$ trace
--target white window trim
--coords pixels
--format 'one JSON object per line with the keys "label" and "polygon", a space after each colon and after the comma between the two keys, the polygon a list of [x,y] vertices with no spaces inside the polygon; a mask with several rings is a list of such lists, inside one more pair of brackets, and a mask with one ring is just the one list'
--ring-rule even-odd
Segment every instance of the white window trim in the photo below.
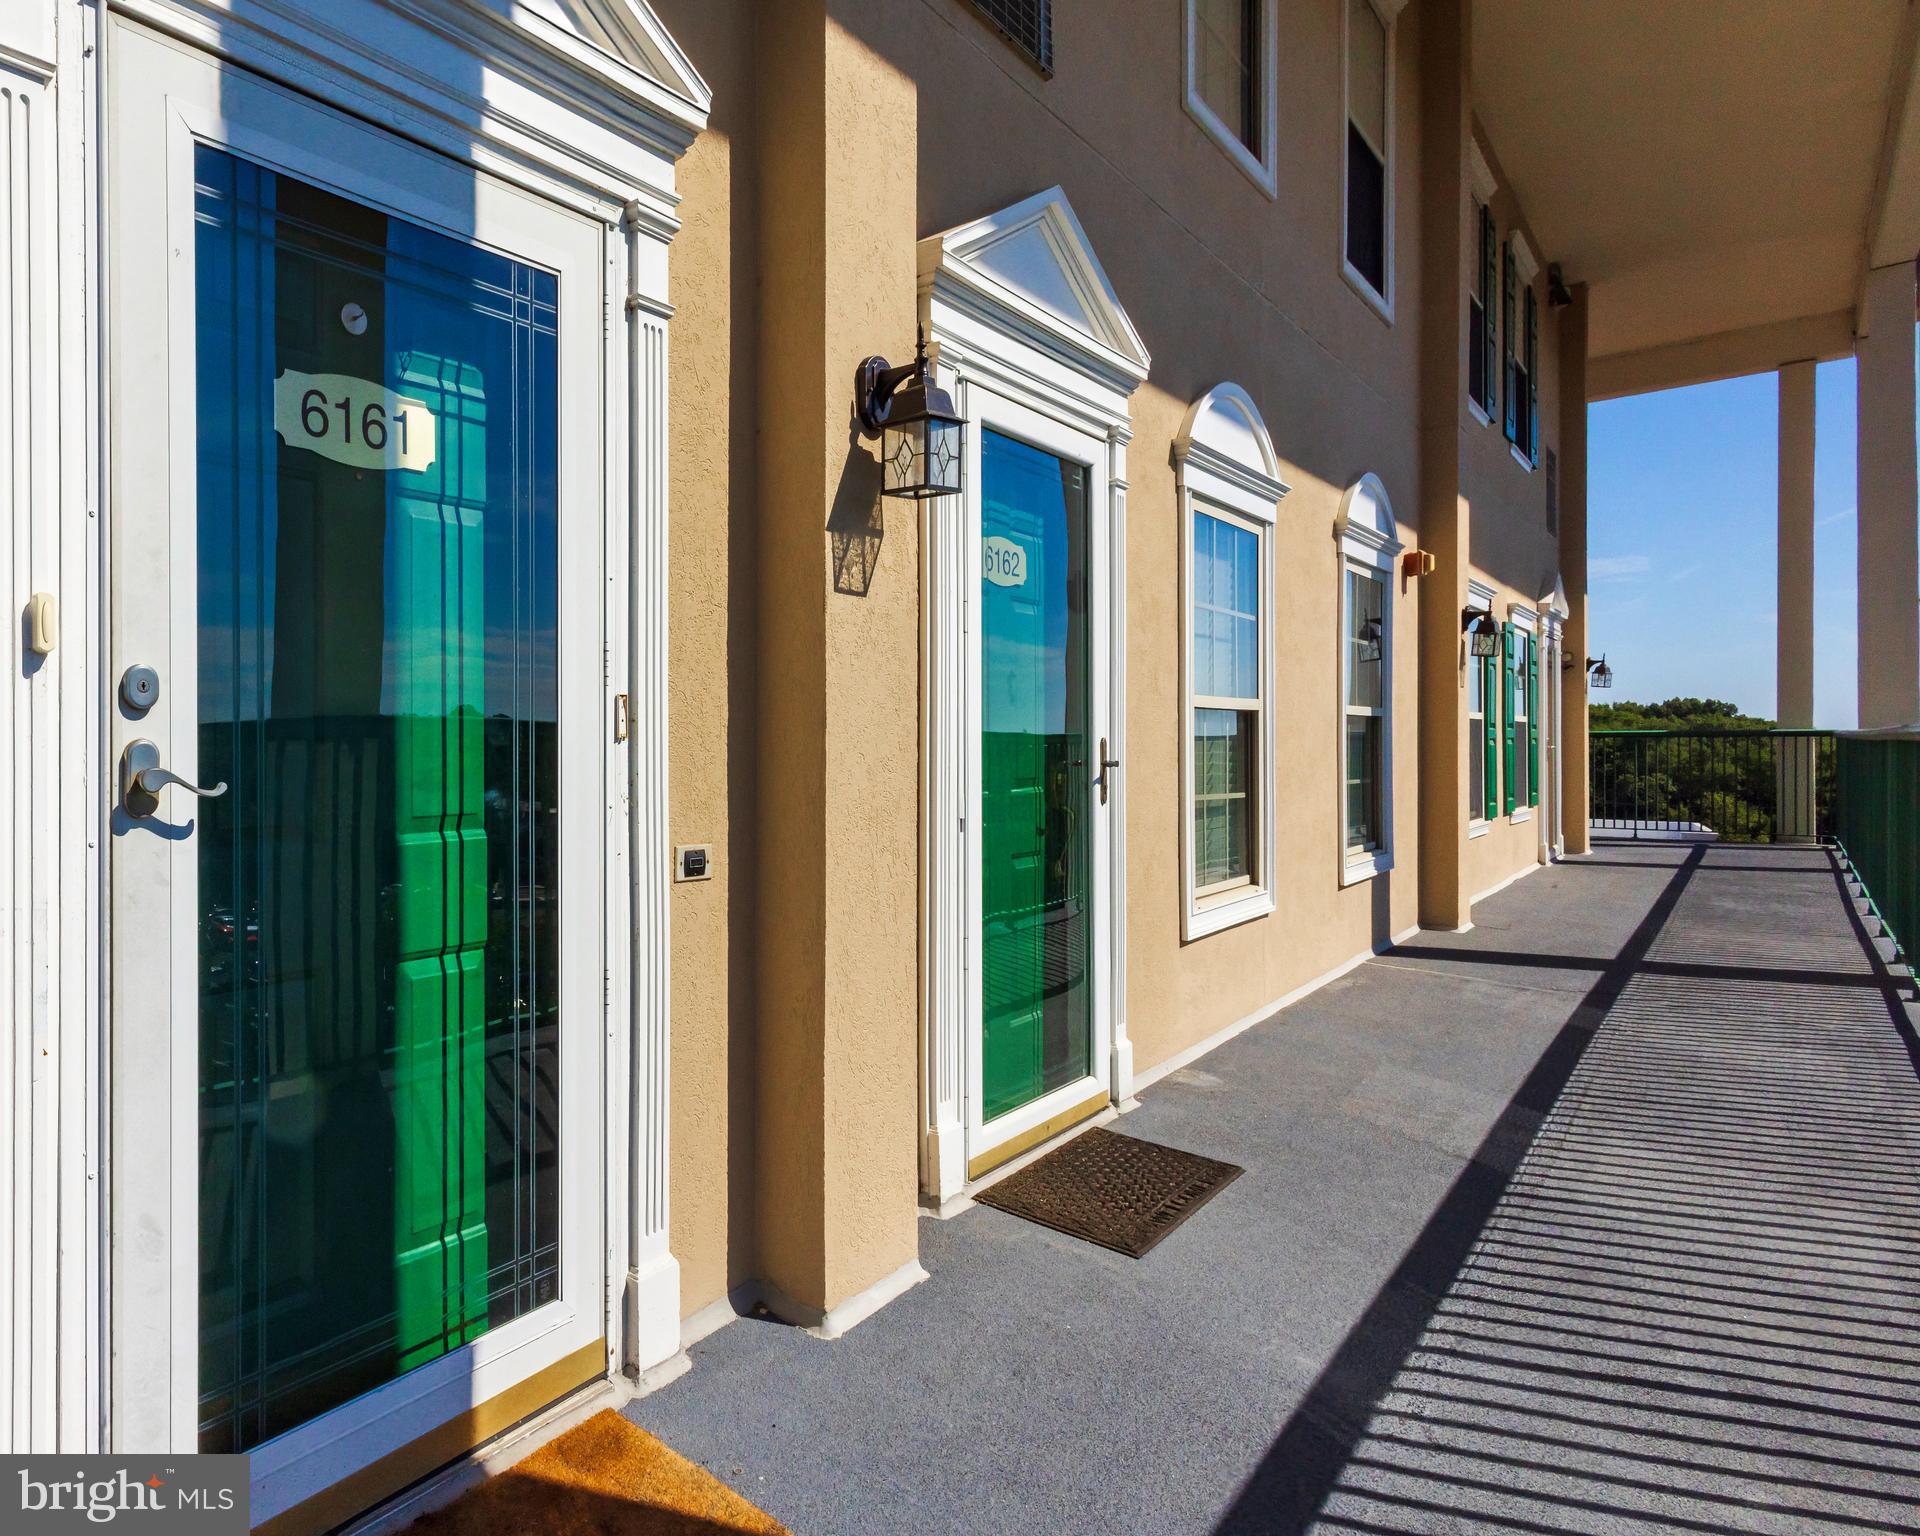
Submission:
{"label": "white window trim", "polygon": [[1277,198],[1277,154],[1278,0],[1258,0],[1260,33],[1255,59],[1259,145],[1257,152],[1242,142],[1238,134],[1206,103],[1198,88],[1198,19],[1195,0],[1184,0],[1184,92],[1187,112],[1229,158],[1269,199]]}
{"label": "white window trim", "polygon": [[[1468,584],[1468,608],[1491,615],[1496,595],[1494,589],[1470,577]],[[1470,809],[1468,833],[1470,839],[1486,836],[1492,825],[1492,820],[1482,814],[1486,801],[1483,784],[1483,794],[1478,807]],[[1483,694],[1481,715],[1484,730],[1491,730],[1493,718],[1489,708],[1492,701]],[[1482,661],[1469,653],[1465,659],[1468,667],[1478,669]],[[1469,706],[1468,719],[1472,718]]]}
{"label": "white window trim", "polygon": [[[1538,613],[1531,606],[1510,602],[1508,606],[1508,619],[1518,632],[1527,635],[1529,647],[1537,646],[1539,626]],[[1533,807],[1530,800],[1523,801],[1516,794],[1514,810],[1507,817],[1510,824],[1520,824],[1533,820]],[[1515,760],[1519,761],[1525,749],[1521,727],[1529,724],[1532,718],[1530,713],[1526,716],[1515,715]],[[1515,675],[1515,700],[1524,700],[1525,671],[1522,667]],[[1527,762],[1529,795],[1540,767],[1530,755]]]}
{"label": "white window trim", "polygon": [[1387,292],[1379,292],[1348,260],[1348,175],[1347,129],[1350,122],[1350,46],[1349,9],[1343,0],[1341,11],[1341,177],[1339,187],[1339,258],[1343,278],[1385,323],[1392,325],[1394,318],[1396,120],[1395,101],[1395,21],[1407,0],[1367,0],[1385,29],[1385,135],[1383,180],[1384,238],[1383,274]]}
{"label": "white window trim", "polygon": [[[1266,427],[1251,397],[1238,385],[1223,382],[1190,406],[1173,448],[1180,508],[1182,751],[1181,828],[1182,938],[1191,941],[1273,912],[1277,868],[1273,619],[1273,530],[1279,501],[1288,493]],[[1251,529],[1259,539],[1260,717],[1257,740],[1254,870],[1246,885],[1199,890],[1195,884],[1193,836],[1194,797],[1193,714],[1198,704],[1193,689],[1192,621],[1193,617],[1192,545],[1195,515],[1202,512]]]}
{"label": "white window trim", "polygon": [[[1525,233],[1517,227],[1510,231],[1509,238],[1519,290],[1515,306],[1515,323],[1520,333],[1515,339],[1514,354],[1521,366],[1525,367],[1526,309],[1524,295],[1531,287],[1540,270],[1540,261]],[[1537,468],[1536,462],[1519,444],[1509,442],[1510,457],[1529,475]],[[1529,373],[1529,383],[1537,393],[1538,381]],[[1538,366],[1537,346],[1534,366]]]}
{"label": "white window trim", "polygon": [[[1484,208],[1490,213],[1499,186],[1477,137],[1470,137],[1468,147],[1469,208],[1472,215],[1473,274],[1469,289],[1470,303],[1477,292],[1482,266],[1480,210]],[[1492,414],[1469,394],[1468,401],[1470,415],[1484,427],[1493,426]],[[1498,294],[1489,294],[1482,305],[1485,311],[1483,325],[1497,325],[1496,302]],[[1497,359],[1498,348],[1496,336],[1494,350]]]}
{"label": "white window trim", "polygon": [[[1337,745],[1338,855],[1342,887],[1389,872],[1394,866],[1394,695],[1395,579],[1402,546],[1397,536],[1397,524],[1383,483],[1369,471],[1345,491],[1334,530],[1340,547],[1336,617],[1340,657]],[[1346,705],[1350,684],[1351,658],[1347,643],[1347,574],[1352,568],[1381,580],[1384,590],[1382,607],[1383,717],[1380,780],[1382,838],[1374,849],[1349,851],[1346,797]]]}

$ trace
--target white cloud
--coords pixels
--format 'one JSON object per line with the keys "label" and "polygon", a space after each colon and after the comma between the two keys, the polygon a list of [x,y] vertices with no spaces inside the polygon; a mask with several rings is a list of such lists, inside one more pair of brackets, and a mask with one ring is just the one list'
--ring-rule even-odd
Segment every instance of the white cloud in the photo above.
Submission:
{"label": "white cloud", "polygon": [[1651,568],[1650,558],[1644,554],[1591,558],[1588,563],[1589,580],[1621,579],[1646,574]]}
{"label": "white cloud", "polygon": [[1843,510],[1829,514],[1816,520],[1815,527],[1820,528],[1855,519],[1857,507],[1849,507]]}

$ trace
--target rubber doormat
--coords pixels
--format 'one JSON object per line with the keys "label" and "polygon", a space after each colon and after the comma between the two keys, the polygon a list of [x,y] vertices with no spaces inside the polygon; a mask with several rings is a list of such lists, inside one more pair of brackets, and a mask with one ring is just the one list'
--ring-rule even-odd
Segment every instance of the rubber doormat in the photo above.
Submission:
{"label": "rubber doormat", "polygon": [[1242,1167],[1095,1127],[979,1193],[978,1202],[1135,1258],[1143,1256],[1216,1194],[1244,1172]]}

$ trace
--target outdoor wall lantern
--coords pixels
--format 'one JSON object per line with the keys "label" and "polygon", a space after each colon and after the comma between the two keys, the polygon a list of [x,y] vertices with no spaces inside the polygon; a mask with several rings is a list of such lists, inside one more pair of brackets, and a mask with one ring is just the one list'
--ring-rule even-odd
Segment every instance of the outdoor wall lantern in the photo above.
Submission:
{"label": "outdoor wall lantern", "polygon": [[1469,654],[1477,658],[1492,657],[1498,653],[1499,627],[1489,611],[1471,608],[1462,610],[1462,627],[1469,640]]}
{"label": "outdoor wall lantern", "polygon": [[1604,656],[1598,659],[1589,658],[1587,663],[1589,687],[1600,689],[1611,689],[1613,676]]}
{"label": "outdoor wall lantern", "polygon": [[864,435],[882,437],[883,495],[918,501],[961,492],[963,463],[961,436],[964,421],[955,411],[950,396],[935,383],[928,366],[923,328],[919,334],[914,362],[895,368],[879,355],[867,357],[856,369],[855,396],[857,413]]}

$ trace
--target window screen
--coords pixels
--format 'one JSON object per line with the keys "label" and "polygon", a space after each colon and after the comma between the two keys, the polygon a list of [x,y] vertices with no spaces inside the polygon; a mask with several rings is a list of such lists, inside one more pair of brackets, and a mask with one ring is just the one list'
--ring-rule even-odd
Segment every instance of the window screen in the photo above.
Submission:
{"label": "window screen", "polygon": [[972,0],[975,9],[988,19],[1008,42],[1030,58],[1044,74],[1052,75],[1053,70],[1051,27],[1051,0]]}

